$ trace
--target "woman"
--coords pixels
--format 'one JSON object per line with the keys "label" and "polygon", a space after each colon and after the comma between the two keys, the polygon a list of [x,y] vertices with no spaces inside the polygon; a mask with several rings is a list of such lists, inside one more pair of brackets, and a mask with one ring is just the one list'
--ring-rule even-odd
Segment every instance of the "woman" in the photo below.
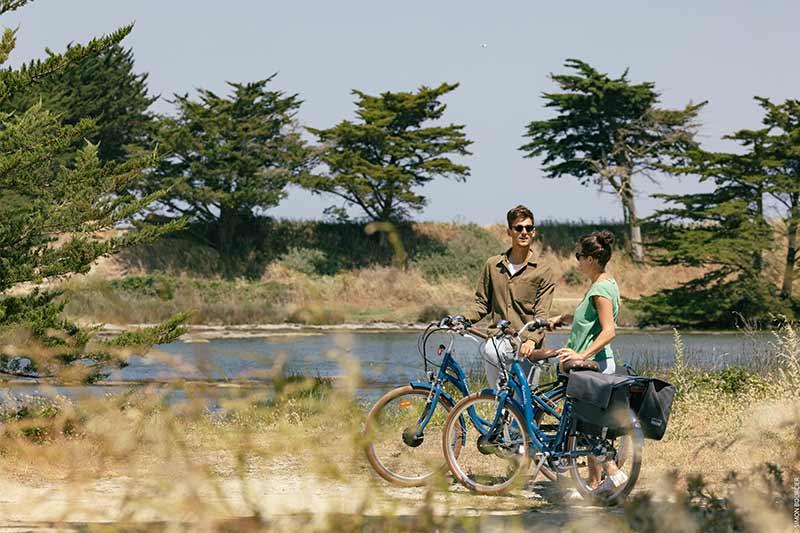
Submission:
{"label": "woman", "polygon": [[568,361],[593,359],[600,367],[601,372],[605,374],[613,374],[616,368],[610,343],[616,335],[616,328],[615,324],[620,304],[620,293],[616,282],[606,271],[606,266],[612,256],[613,235],[607,231],[591,233],[580,238],[578,250],[575,254],[580,272],[591,280],[592,284],[572,316],[566,315],[556,318],[559,323],[567,323],[572,319],[572,327],[566,346],[557,351],[561,366]]}
{"label": "woman", "polygon": [[[616,323],[620,302],[620,293],[616,282],[606,271],[606,266],[611,257],[614,238],[609,231],[592,232],[580,238],[578,250],[575,254],[581,273],[591,280],[592,284],[576,309],[573,316],[565,315],[556,318],[553,322],[559,324],[572,322],[572,326],[566,346],[556,351],[561,366],[570,361],[592,359],[598,364],[603,374],[614,374],[616,366],[610,343],[616,335]],[[611,491],[627,482],[627,475],[619,469],[614,461],[606,461],[603,465],[608,477],[594,489],[596,493]],[[600,478],[600,466],[594,456],[589,456],[590,475],[588,481],[591,487],[597,485]]]}

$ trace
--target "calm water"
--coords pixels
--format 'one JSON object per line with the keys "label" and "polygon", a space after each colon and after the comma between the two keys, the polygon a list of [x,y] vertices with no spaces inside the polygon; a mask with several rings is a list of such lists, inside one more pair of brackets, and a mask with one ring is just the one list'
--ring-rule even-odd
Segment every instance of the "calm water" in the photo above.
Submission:
{"label": "calm water", "polygon": [[[131,381],[170,380],[181,378],[222,380],[231,379],[267,379],[276,372],[309,376],[342,376],[346,373],[347,360],[357,362],[362,378],[362,394],[371,397],[392,387],[424,376],[422,361],[417,351],[418,332],[358,332],[354,333],[273,334],[267,337],[236,339],[226,338],[200,343],[176,342],[158,347],[157,352],[146,358],[133,357],[130,366],[114,373],[110,379]],[[689,364],[705,368],[720,368],[731,365],[747,365],[760,366],[768,361],[774,336],[768,333],[746,335],[741,333],[726,332],[722,333],[682,333],[685,354]],[[671,332],[621,332],[612,344],[617,358],[629,362],[636,368],[670,368],[674,360],[674,338]],[[456,357],[465,369],[478,369],[483,367],[476,343],[456,336]],[[110,392],[108,387],[60,388],[60,392],[72,397],[79,392],[96,393],[100,390]],[[548,334],[548,347],[562,346],[566,339],[565,334]],[[434,346],[446,340],[443,335],[438,335],[428,343]]]}

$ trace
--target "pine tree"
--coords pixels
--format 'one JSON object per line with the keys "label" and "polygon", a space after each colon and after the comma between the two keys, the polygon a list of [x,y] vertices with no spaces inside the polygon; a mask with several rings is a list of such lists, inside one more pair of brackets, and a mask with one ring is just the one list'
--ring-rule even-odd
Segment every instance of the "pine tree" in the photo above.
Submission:
{"label": "pine tree", "polygon": [[[412,211],[422,211],[428,200],[417,190],[440,176],[463,182],[470,173],[469,167],[450,160],[451,155],[467,156],[471,154],[467,149],[471,142],[465,137],[463,125],[450,124],[445,126],[426,125],[427,122],[441,119],[447,106],[439,101],[442,97],[457,88],[458,84],[443,84],[435,88],[421,87],[417,92],[387,92],[374,96],[355,90],[358,122],[346,120],[329,129],[308,128],[318,139],[322,146],[319,157],[325,168],[323,173],[304,175],[301,184],[316,194],[331,194],[343,200],[345,206],[356,206],[362,210],[368,219],[378,222],[395,222],[408,218]],[[346,212],[342,206],[333,206],[326,211],[344,218]]]}
{"label": "pine tree", "polygon": [[[134,224],[134,216],[165,193],[162,189],[140,199],[126,192],[152,160],[133,160],[120,164],[100,161],[98,145],[87,143],[77,152],[73,146],[96,126],[91,120],[81,120],[74,124],[62,124],[57,115],[38,104],[22,112],[6,106],[19,93],[72,65],[76,65],[117,45],[132,29],[126,26],[106,36],[92,40],[85,45],[73,45],[62,54],[50,53],[46,59],[32,62],[18,69],[6,68],[0,70],[0,192],[6,201],[0,203],[0,306],[0,372],[36,376],[51,376],[67,381],[100,379],[109,368],[124,366],[132,349],[142,350],[154,343],[170,341],[182,332],[180,315],[156,327],[128,333],[109,340],[101,340],[94,336],[94,329],[80,328],[63,316],[64,301],[59,290],[46,289],[26,291],[22,284],[34,284],[88,271],[93,261],[124,246],[155,238],[180,226],[182,221],[160,226],[138,224],[115,236],[120,224]],[[16,30],[6,29],[0,42],[0,64],[6,62],[15,45]],[[18,0],[0,0],[0,15],[18,8],[28,2]]]}
{"label": "pine tree", "polygon": [[583,185],[595,185],[603,192],[609,187],[620,198],[625,222],[629,225],[632,256],[637,263],[644,262],[644,251],[638,212],[636,207],[634,179],[638,174],[654,179],[653,174],[674,155],[695,148],[696,118],[705,103],[689,104],[683,109],[672,110],[657,107],[660,97],[653,82],[634,84],[627,79],[628,70],[615,79],[580,60],[570,58],[564,65],[575,73],[551,75],[563,93],[544,93],[545,107],[556,110],[555,118],[529,122],[525,136],[531,140],[520,148],[528,157],[544,156],[544,168],[547,177],[574,176]]}
{"label": "pine tree", "polygon": [[776,288],[764,276],[763,254],[774,245],[773,229],[765,214],[765,198],[773,183],[765,167],[770,155],[763,142],[763,133],[753,134],[743,131],[725,138],[739,141],[748,149],[740,154],[711,152],[699,149],[689,152],[670,169],[674,172],[698,175],[701,182],[713,181],[713,192],[678,195],[656,195],[670,206],[659,210],[651,218],[658,228],[651,258],[659,265],[707,266],[710,270],[703,276],[674,289],[665,290],[632,304],[642,312],[642,323],[662,325],[732,327],[740,320],[751,322],[764,321],[780,314],[791,315],[791,309],[778,301]]}
{"label": "pine tree", "polygon": [[[800,102],[791,99],[777,105],[765,98],[756,97],[764,111],[763,128],[756,130],[742,129],[724,138],[739,143],[740,153],[715,153],[697,149],[688,153],[669,169],[674,172],[697,174],[702,181],[713,180],[715,188],[711,193],[658,196],[673,206],[658,211],[652,219],[660,223],[660,239],[655,244],[654,259],[659,263],[709,267],[710,271],[704,276],[675,289],[663,291],[633,304],[643,312],[643,323],[731,327],[737,316],[747,321],[768,321],[781,315],[791,318],[797,306],[792,294],[795,264],[797,260],[797,234],[800,223]],[[765,252],[775,249],[784,241],[777,236],[773,218],[766,215],[765,206],[771,206],[770,215],[777,211],[786,232],[783,274],[779,290],[766,274],[763,259]]]}
{"label": "pine tree", "polygon": [[756,97],[765,113],[763,120],[764,128],[757,130],[741,130],[731,137],[752,151],[757,151],[760,155],[760,173],[766,177],[766,193],[778,209],[779,216],[782,220],[786,238],[785,262],[781,286],[781,296],[786,299],[791,298],[798,252],[798,230],[800,226],[800,100],[787,100],[780,104],[775,104],[766,98]]}
{"label": "pine tree", "polygon": [[282,92],[268,89],[273,77],[247,84],[231,83],[233,95],[222,97],[201,88],[199,101],[193,101],[187,96],[176,95],[177,117],[161,117],[157,139],[165,157],[143,183],[145,190],[158,189],[174,182],[171,194],[160,201],[167,214],[188,217],[200,227],[211,229],[211,243],[226,257],[239,250],[241,242],[253,228],[255,219],[280,202],[286,195],[286,186],[308,168],[311,152],[302,139],[294,118],[301,104],[298,95],[286,95]]}
{"label": "pine tree", "polygon": [[[21,113],[41,101],[44,108],[57,114],[64,125],[76,125],[81,119],[91,119],[95,124],[84,132],[85,138],[98,146],[100,160],[105,161],[123,162],[129,155],[129,145],[142,144],[152,125],[152,115],[147,111],[156,98],[148,94],[146,73],[138,74],[134,72],[133,51],[116,44],[78,62],[68,64],[39,81],[15,92],[6,100],[5,109]],[[79,139],[75,144],[78,149],[85,139]],[[56,55],[48,49],[47,56]]]}

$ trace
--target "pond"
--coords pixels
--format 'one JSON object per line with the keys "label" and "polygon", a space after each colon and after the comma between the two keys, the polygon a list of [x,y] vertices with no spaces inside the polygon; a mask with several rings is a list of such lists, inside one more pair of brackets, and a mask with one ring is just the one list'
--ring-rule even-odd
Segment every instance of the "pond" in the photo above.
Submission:
{"label": "pond", "polygon": [[[371,397],[400,384],[424,377],[423,362],[417,351],[418,331],[356,332],[277,332],[242,338],[221,338],[200,342],[178,341],[157,347],[148,357],[133,357],[129,366],[112,374],[109,381],[125,383],[112,387],[59,387],[58,391],[70,397],[80,392],[93,394],[128,388],[131,382],[168,381],[179,379],[189,379],[219,381],[234,380],[268,380],[278,372],[287,375],[338,377],[345,375],[349,368],[357,367],[361,377],[359,395]],[[745,334],[740,332],[698,333],[681,333],[686,362],[692,366],[710,369],[718,369],[733,365],[755,368],[770,364],[776,338],[770,333]],[[621,331],[612,343],[618,361],[628,362],[637,370],[667,370],[674,364],[675,338],[672,332]],[[477,343],[457,336],[455,346],[457,360],[468,370],[478,370],[483,367]],[[550,347],[562,346],[566,339],[566,333],[549,333],[547,342]],[[437,335],[428,342],[432,346],[446,341],[443,335]],[[33,386],[16,385],[15,390],[36,391]]]}

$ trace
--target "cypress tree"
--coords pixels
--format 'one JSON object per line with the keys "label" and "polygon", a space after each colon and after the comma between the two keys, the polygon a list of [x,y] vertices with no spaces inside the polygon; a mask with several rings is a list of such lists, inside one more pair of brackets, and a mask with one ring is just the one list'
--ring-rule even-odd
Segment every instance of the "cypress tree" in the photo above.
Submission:
{"label": "cypress tree", "polygon": [[160,118],[157,139],[165,156],[141,184],[147,192],[174,184],[170,194],[159,202],[165,213],[176,216],[186,216],[207,234],[210,229],[210,243],[226,257],[236,254],[242,247],[242,242],[256,227],[257,218],[276,205],[286,196],[286,187],[308,168],[311,152],[301,137],[295,116],[302,102],[295,93],[290,95],[268,88],[274,76],[251,83],[229,83],[234,92],[228,97],[220,96],[208,90],[199,89],[199,101],[191,100],[188,95],[176,95],[177,116]]}
{"label": "cypress tree", "polygon": [[[302,185],[317,194],[330,194],[343,200],[345,206],[357,206],[369,220],[379,222],[395,222],[407,219],[412,212],[422,210],[427,203],[426,197],[418,190],[436,178],[448,178],[462,183],[470,175],[469,166],[454,162],[450,157],[471,155],[467,147],[472,143],[465,137],[463,124],[427,125],[443,117],[446,107],[439,99],[457,88],[458,84],[443,84],[435,88],[421,87],[415,92],[385,92],[375,96],[355,90],[358,121],[345,120],[329,129],[307,128],[316,135],[321,145],[319,160],[324,166],[324,172],[305,174],[300,181]],[[332,206],[326,211],[344,219],[346,211],[343,206]]]}
{"label": "cypress tree", "polygon": [[[115,44],[83,59],[69,64],[45,77],[37,83],[29,85],[10,95],[4,108],[22,113],[40,101],[44,108],[57,114],[64,125],[76,125],[83,119],[91,119],[94,124],[83,132],[84,138],[76,140],[75,147],[79,148],[85,138],[98,146],[99,157],[103,161],[121,162],[129,157],[130,145],[142,145],[152,125],[152,116],[147,110],[157,98],[148,94],[146,73],[134,73],[133,49],[125,49],[119,44]],[[57,56],[52,51],[47,50],[47,56]]]}
{"label": "cypress tree", "polygon": [[709,269],[706,274],[677,288],[665,290],[632,304],[643,313],[642,324],[670,324],[682,326],[734,327],[741,319],[748,323],[768,321],[779,315],[793,316],[791,306],[779,300],[777,288],[765,277],[764,254],[775,247],[774,230],[765,213],[765,201],[768,194],[775,194],[778,183],[770,169],[775,152],[769,143],[766,130],[755,132],[743,130],[725,138],[741,143],[745,150],[741,153],[712,152],[699,149],[689,152],[670,169],[674,172],[698,175],[701,182],[710,181],[715,186],[712,192],[677,195],[659,195],[669,206],[656,212],[651,218],[657,228],[652,257],[657,264],[670,265],[703,266]]}
{"label": "cypress tree", "polygon": [[628,70],[615,79],[578,59],[568,59],[564,65],[574,73],[551,75],[562,92],[544,94],[545,106],[557,112],[554,118],[529,122],[525,136],[531,140],[520,148],[527,157],[543,156],[544,170],[549,178],[573,176],[584,186],[594,185],[602,191],[609,190],[621,200],[624,220],[629,228],[632,257],[638,263],[644,262],[644,248],[638,211],[636,207],[634,178],[638,175],[653,178],[653,173],[674,156],[696,147],[697,115],[706,103],[688,104],[682,109],[666,109],[658,107],[660,96],[652,82],[633,83],[627,78]]}
{"label": "cypress tree", "polygon": [[[74,146],[97,126],[91,119],[81,119],[75,124],[63,124],[58,115],[38,103],[23,112],[6,105],[21,92],[26,92],[52,75],[106,51],[118,44],[132,29],[127,26],[83,45],[72,45],[63,53],[50,53],[47,58],[17,68],[0,69],[0,191],[5,201],[0,204],[0,310],[0,372],[33,376],[51,376],[67,381],[100,379],[110,368],[124,366],[133,349],[141,352],[154,343],[167,342],[181,333],[182,315],[161,325],[102,340],[94,336],[95,329],[81,328],[62,315],[65,302],[57,289],[27,289],[30,285],[56,281],[72,274],[87,272],[96,259],[130,244],[150,240],[181,226],[182,220],[161,226],[135,223],[135,214],[165,194],[162,189],[142,198],[126,192],[154,159],[132,160],[120,164],[101,161],[98,144],[86,143],[77,151]],[[0,63],[6,62],[15,44],[16,30],[6,29],[0,41]],[[16,0],[0,0],[0,14],[19,8],[27,2]],[[116,231],[124,224],[130,226],[128,231]]]}

